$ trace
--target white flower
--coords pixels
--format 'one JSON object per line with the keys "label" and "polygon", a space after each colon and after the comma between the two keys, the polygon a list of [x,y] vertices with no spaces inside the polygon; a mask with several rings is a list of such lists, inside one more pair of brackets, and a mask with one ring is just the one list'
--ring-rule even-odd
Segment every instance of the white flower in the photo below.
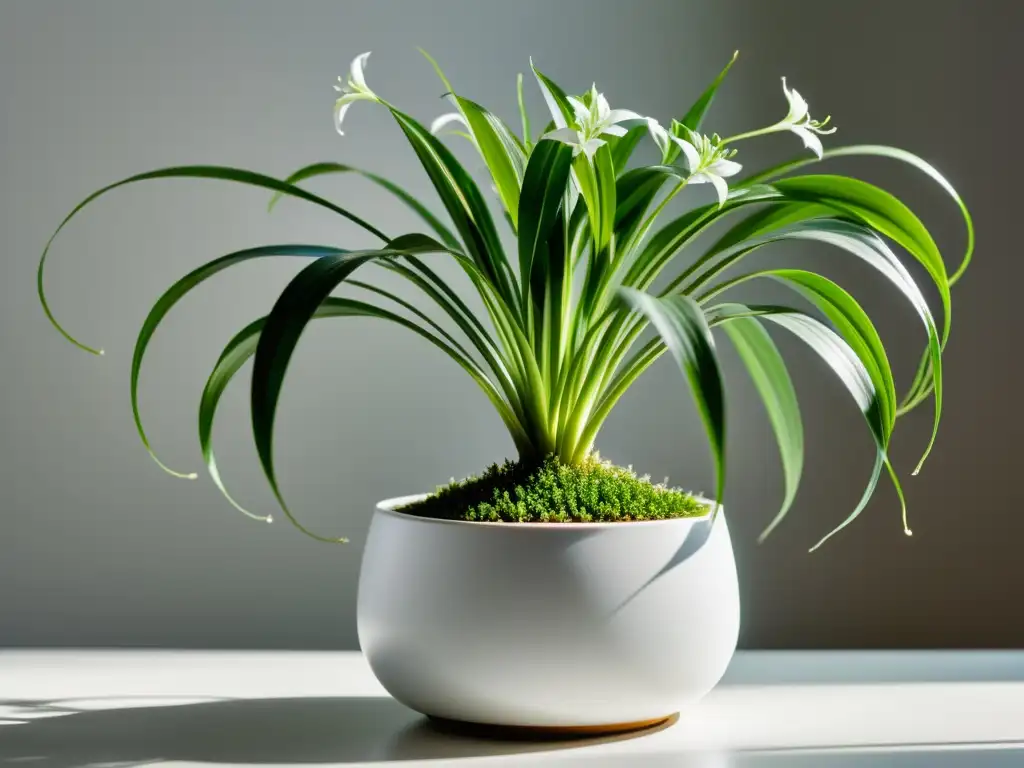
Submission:
{"label": "white flower", "polygon": [[573,125],[550,132],[543,137],[560,141],[574,147],[574,156],[583,153],[592,159],[597,150],[606,143],[599,136],[608,135],[619,137],[625,135],[626,131],[619,123],[634,120],[645,120],[642,116],[629,110],[618,109],[612,110],[603,94],[597,92],[596,85],[592,85],[589,95],[590,105],[575,97],[568,97],[575,116]]}
{"label": "white flower", "polygon": [[666,155],[670,145],[670,138],[669,133],[655,118],[646,118],[648,129],[652,139],[662,154],[663,159]]}
{"label": "white flower", "polygon": [[822,121],[813,120],[810,116],[807,101],[794,89],[788,88],[785,76],[782,80],[783,90],[789,105],[789,111],[786,117],[776,125],[778,129],[789,130],[801,138],[805,146],[813,151],[819,159],[823,157],[823,147],[818,135],[827,135],[835,132],[835,126],[829,129],[825,128],[831,118],[827,117]]}
{"label": "white flower", "polygon": [[714,186],[721,206],[728,195],[728,185],[724,179],[737,173],[743,168],[740,164],[730,159],[737,151],[723,148],[717,136],[711,138],[686,129],[687,138],[673,136],[669,137],[679,148],[686,161],[690,174],[687,180],[688,184],[710,183]]}
{"label": "white flower", "polygon": [[334,85],[334,89],[342,94],[335,103],[334,116],[335,127],[339,134],[344,135],[341,126],[345,114],[352,103],[359,100],[367,100],[378,101],[378,97],[369,89],[365,81],[363,70],[371,52],[366,52],[358,56],[352,61],[347,82],[339,75],[338,84]]}

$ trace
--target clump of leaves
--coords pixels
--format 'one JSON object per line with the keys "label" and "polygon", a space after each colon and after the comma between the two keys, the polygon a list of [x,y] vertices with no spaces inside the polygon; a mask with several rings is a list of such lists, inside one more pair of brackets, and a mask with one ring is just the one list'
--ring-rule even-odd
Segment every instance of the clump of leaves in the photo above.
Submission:
{"label": "clump of leaves", "polygon": [[[138,407],[138,383],[146,349],[168,312],[191,290],[228,267],[264,257],[298,257],[310,262],[289,282],[268,314],[251,322],[229,341],[208,378],[199,405],[199,443],[209,474],[226,497],[248,516],[264,520],[231,500],[213,458],[213,424],[222,393],[250,357],[254,358],[250,387],[252,426],[258,457],[274,495],[291,523],[315,539],[339,541],[309,532],[286,506],[274,462],[273,433],[284,378],[303,331],[315,319],[361,317],[393,323],[423,338],[464,370],[494,407],[525,466],[554,454],[561,467],[588,468],[599,431],[618,401],[655,361],[668,352],[683,373],[705,428],[715,467],[714,508],[723,498],[726,474],[726,403],[713,330],[735,346],[761,397],[777,437],[785,483],[782,505],[762,537],[783,520],[793,501],[803,469],[804,447],[800,411],[787,367],[768,330],[792,334],[811,348],[850,393],[873,439],[876,461],[857,506],[828,536],[852,522],[866,506],[885,471],[897,492],[907,535],[906,506],[888,446],[898,419],[930,399],[934,404],[932,432],[915,474],[935,442],[942,406],[942,357],[951,329],[951,289],[969,265],[974,243],[972,219],[958,193],[932,165],[906,150],[872,144],[824,149],[821,138],[834,132],[827,119],[812,119],[806,99],[782,81],[788,112],[778,121],[724,138],[701,128],[731,61],[684,114],[665,123],[626,109],[613,109],[594,85],[572,95],[530,64],[549,113],[534,132],[518,78],[521,129],[514,129],[482,105],[459,94],[434,63],[454,111],[435,119],[430,129],[383,98],[365,81],[366,53],[338,81],[334,118],[339,134],[346,114],[355,102],[377,105],[393,118],[436,191],[447,222],[391,180],[335,161],[310,164],[283,180],[246,170],[207,165],[159,169],[120,180],[90,195],[63,220],[44,250],[38,273],[39,296],[47,316],[72,343],[98,355],[57,323],[45,298],[43,271],[53,240],[80,210],[103,194],[140,181],[174,178],[220,179],[260,188],[328,210],[381,241],[374,247],[355,251],[332,244],[281,244],[242,249],[199,266],[168,289],[155,304],[138,335],[131,367],[131,402],[139,436],[155,459]],[[761,258],[766,245],[804,241],[871,269],[912,306],[927,340],[914,380],[898,398],[888,355],[870,317],[844,288],[823,275],[801,269],[739,269]],[[814,163],[858,155],[899,161],[933,179],[958,206],[966,228],[966,249],[954,269],[948,267],[929,230],[901,200],[871,183],[845,175],[794,173]],[[381,187],[419,217],[430,233],[388,234],[355,213],[298,185],[329,175],[356,176]],[[742,176],[742,142],[774,134],[796,135],[810,152],[783,164]],[[797,304],[747,305],[721,299],[734,286],[766,279],[793,289]],[[450,132],[480,158],[488,176],[479,184],[439,136]],[[438,260],[451,260],[468,279],[476,312],[432,266]],[[939,321],[892,246],[920,264],[923,283],[942,307]],[[715,199],[670,216],[668,203],[702,188],[714,190]],[[631,162],[634,149],[644,140],[653,142],[660,160],[647,166]],[[416,295],[412,301],[380,285],[375,268]],[[497,227],[503,218],[516,241],[507,250]],[[339,289],[355,291],[359,298],[333,295]]]}
{"label": "clump of leaves", "polygon": [[480,475],[439,487],[435,493],[422,500],[399,508],[404,513],[433,518],[485,522],[533,522],[558,523],[639,521],[701,516],[709,511],[708,506],[683,490],[669,487],[667,483],[653,484],[648,477],[638,477],[632,470],[616,466],[601,459],[596,452],[577,464],[565,463],[552,453],[540,461],[511,461],[492,465]]}

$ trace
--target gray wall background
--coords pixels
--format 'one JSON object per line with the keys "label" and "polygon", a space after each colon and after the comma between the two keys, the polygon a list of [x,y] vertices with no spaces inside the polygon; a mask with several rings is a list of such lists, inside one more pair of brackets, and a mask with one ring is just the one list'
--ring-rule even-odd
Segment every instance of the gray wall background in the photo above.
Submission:
{"label": "gray wall background", "polygon": [[[787,342],[807,425],[808,461],[801,494],[788,522],[762,547],[754,539],[775,510],[782,486],[770,427],[732,353],[725,353],[730,396],[730,484],[726,500],[740,565],[746,647],[1020,646],[1024,641],[1020,459],[1024,427],[1016,397],[1022,390],[1018,286],[1024,274],[1016,237],[1020,202],[1019,101],[1021,4],[997,2],[603,2],[341,2],[0,0],[0,645],[355,647],[354,595],[361,548],[373,502],[475,472],[513,450],[490,406],[458,368],[401,330],[361,320],[323,324],[309,332],[288,377],[277,444],[285,492],[311,528],[352,537],[345,549],[312,543],[284,524],[260,525],[235,514],[208,481],[180,482],[159,472],[136,441],[128,401],[128,371],[134,336],[152,301],[175,279],[199,263],[234,249],[266,242],[369,243],[355,228],[320,211],[289,202],[267,217],[262,193],[219,183],[160,182],[111,195],[74,224],[55,246],[48,283],[54,309],[83,339],[107,347],[103,360],[77,352],[50,328],[37,304],[33,279],[37,256],[59,218],[91,190],[130,173],[170,164],[220,163],[282,175],[310,161],[333,159],[375,169],[429,199],[430,186],[386,112],[356,104],[342,139],[331,128],[332,82],[357,52],[373,50],[367,77],[374,88],[425,121],[442,111],[441,88],[414,46],[433,52],[461,92],[514,118],[514,79],[529,57],[571,91],[596,81],[612,102],[666,120],[681,113],[737,47],[742,55],[707,124],[724,135],[768,122],[785,113],[778,77],[785,74],[808,98],[816,116],[833,113],[842,143],[881,142],[908,147],[940,166],[972,206],[979,232],[977,263],[954,292],[955,324],[947,358],[946,416],[935,453],[919,478],[908,477],[931,424],[927,408],[901,422],[892,453],[905,475],[915,537],[902,536],[894,494],[883,487],[859,522],[814,556],[805,549],[846,514],[860,494],[872,457],[867,433],[847,396],[808,353]],[[244,266],[216,279],[188,299],[158,335],[142,380],[142,406],[155,447],[176,468],[200,469],[194,417],[199,390],[222,345],[238,327],[266,311],[296,265],[263,263]],[[713,483],[703,437],[677,370],[663,361],[624,400],[598,441],[605,456],[700,491]],[[879,319],[901,385],[908,383],[923,339],[911,311],[863,269],[837,264],[835,254],[793,253],[843,279]],[[242,385],[230,392],[217,432],[223,474],[243,501],[261,512],[275,509],[254,459]],[[951,264],[964,240],[952,205],[917,173],[880,161],[832,164],[884,185],[906,198],[933,228]],[[314,185],[392,232],[417,227],[385,194],[349,178]],[[743,146],[743,162],[752,167],[800,151],[794,136]]]}

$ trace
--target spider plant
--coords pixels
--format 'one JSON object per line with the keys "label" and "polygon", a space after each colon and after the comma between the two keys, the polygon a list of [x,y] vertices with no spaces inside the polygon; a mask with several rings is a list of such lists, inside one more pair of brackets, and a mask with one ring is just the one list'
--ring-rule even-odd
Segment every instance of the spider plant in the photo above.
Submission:
{"label": "spider plant", "polygon": [[[38,272],[39,297],[49,319],[68,340],[90,353],[103,354],[72,336],[52,315],[43,288],[46,257],[56,236],[80,210],[103,194],[140,181],[181,177],[226,180],[272,191],[271,206],[285,195],[331,211],[379,238],[380,247],[362,250],[315,244],[284,244],[245,248],[206,263],[180,279],[159,298],[140,329],[131,366],[131,401],[139,436],[153,455],[139,410],[137,386],[147,347],[166,314],[189,292],[220,271],[252,259],[294,255],[310,260],[284,289],[267,315],[253,321],[229,341],[205,385],[199,408],[199,441],[209,475],[235,507],[260,520],[231,499],[219,475],[210,436],[222,392],[251,356],[251,421],[261,467],[288,520],[310,537],[343,542],[311,532],[293,516],[278,485],[273,443],[275,415],[289,362],[304,330],[313,319],[373,317],[400,325],[441,350],[473,379],[495,408],[523,461],[554,455],[563,463],[585,461],[606,418],[627,390],[666,351],[682,370],[701,416],[716,469],[715,501],[721,500],[726,481],[726,406],[713,328],[734,345],[761,397],[777,438],[785,482],[784,499],[762,538],[783,520],[795,497],[804,461],[800,410],[786,365],[766,328],[786,330],[808,345],[849,390],[874,441],[875,461],[864,494],[850,514],[819,545],[862,513],[885,469],[898,494],[907,536],[906,504],[887,451],[897,419],[927,400],[934,405],[933,430],[915,474],[934,444],[942,407],[942,353],[951,330],[950,291],[970,263],[974,237],[970,214],[956,191],[934,167],[908,151],[866,144],[824,149],[820,137],[835,130],[810,117],[807,102],[782,79],[788,114],[766,127],[723,138],[703,131],[705,116],[736,55],[686,112],[666,125],[628,110],[612,109],[596,87],[574,97],[530,64],[551,116],[540,131],[533,131],[517,78],[521,131],[455,90],[431,58],[453,108],[428,128],[372,91],[363,75],[369,53],[354,59],[348,77],[338,77],[335,123],[339,133],[349,106],[361,100],[389,110],[435,188],[450,225],[398,185],[367,170],[332,162],[309,165],[283,180],[245,170],[216,166],[184,166],[151,171],[118,181],[90,195],[63,220],[44,250]],[[880,274],[916,311],[927,339],[916,377],[899,398],[886,351],[871,319],[848,292],[827,277],[804,269],[760,268],[754,252],[779,241],[809,241],[863,262]],[[967,229],[967,250],[951,274],[927,228],[905,204],[887,191],[857,178],[823,173],[793,175],[820,161],[848,156],[878,156],[900,161],[931,177],[958,205]],[[420,217],[427,233],[389,234],[347,209],[309,191],[298,184],[326,174],[356,174],[380,186]],[[808,152],[788,162],[741,177],[740,148],[745,141],[781,131],[797,135]],[[743,305],[725,297],[737,285],[767,279],[786,285],[800,301],[793,305]],[[469,142],[486,167],[496,200],[490,198],[439,136],[444,132]],[[371,264],[406,282],[434,310],[433,318],[415,304],[354,273]],[[452,259],[467,277],[483,311],[475,311],[433,268],[437,258]],[[941,303],[941,320],[935,319],[922,290],[893,251],[894,246],[921,264]],[[668,203],[700,184],[710,184],[718,199],[670,216]],[[630,164],[635,147],[652,140],[661,160],[653,165]],[[514,251],[504,246],[492,205],[515,234]],[[363,299],[331,296],[343,284],[362,291]],[[708,244],[706,233],[717,224],[721,233]],[[195,478],[163,465],[174,476]]]}

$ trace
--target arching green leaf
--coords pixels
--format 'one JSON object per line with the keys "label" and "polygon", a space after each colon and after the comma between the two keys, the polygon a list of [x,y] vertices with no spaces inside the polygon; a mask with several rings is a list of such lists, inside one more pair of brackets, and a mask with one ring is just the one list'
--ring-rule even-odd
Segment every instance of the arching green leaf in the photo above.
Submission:
{"label": "arching green leaf", "polygon": [[803,426],[796,394],[784,361],[774,343],[759,321],[751,317],[737,317],[724,324],[723,328],[733,343],[761,397],[777,440],[785,483],[785,494],[780,510],[758,538],[763,542],[787,514],[795,498],[803,468],[804,454]]}
{"label": "arching green leaf", "polygon": [[716,470],[716,491],[714,516],[722,502],[725,482],[725,411],[723,386],[713,340],[703,312],[697,304],[687,297],[679,296],[659,298],[628,288],[622,288],[620,294],[631,308],[647,317],[655,328],[691,385],[691,390],[706,429]]}
{"label": "arching green leaf", "polygon": [[156,455],[152,448],[142,423],[138,399],[138,385],[143,360],[150,341],[160,324],[173,307],[193,289],[216,274],[228,268],[253,259],[275,256],[297,256],[313,258],[348,253],[344,249],[315,245],[289,245],[264,246],[237,251],[202,265],[173,284],[156,302],[146,318],[138,335],[132,359],[130,387],[131,406],[136,427],[143,444],[156,463],[171,475],[191,479],[195,479],[195,473],[184,474],[170,469]]}
{"label": "arching green leaf", "polygon": [[[266,316],[248,325],[228,342],[209,377],[202,394],[199,411],[199,437],[202,454],[212,480],[228,501],[237,509],[252,518],[269,522],[273,518],[254,514],[239,504],[227,490],[218,469],[212,443],[213,427],[218,405],[225,389],[244,364],[256,351],[260,335],[266,323]],[[384,319],[402,326],[416,333],[446,353],[474,379],[498,410],[517,443],[526,438],[519,423],[488,378],[462,351],[408,319],[373,305],[348,299],[328,298],[315,311],[313,318],[362,316]],[[328,541],[344,542],[346,539],[328,539]]]}
{"label": "arching green leaf", "polygon": [[[412,210],[427,224],[443,243],[454,250],[460,250],[462,247],[458,240],[444,224],[422,203],[398,185],[383,177],[351,166],[332,162],[321,162],[305,166],[292,173],[285,181],[289,184],[298,184],[303,181],[326,175],[341,174],[356,174],[387,190]],[[272,210],[284,194],[276,191],[268,205],[268,210]]]}
{"label": "arching green leaf", "polygon": [[388,240],[387,236],[367,222],[343,208],[296,186],[265,175],[246,170],[219,166],[196,165],[165,168],[135,175],[110,184],[91,194],[76,206],[63,220],[48,240],[40,259],[37,272],[37,287],[39,299],[46,316],[58,331],[75,346],[93,354],[103,354],[102,350],[85,345],[70,334],[54,317],[47,301],[44,286],[44,268],[52,245],[58,235],[75,216],[91,202],[111,191],[130,184],[150,180],[173,178],[219,179],[264,188],[316,204],[342,216],[383,240]]}

